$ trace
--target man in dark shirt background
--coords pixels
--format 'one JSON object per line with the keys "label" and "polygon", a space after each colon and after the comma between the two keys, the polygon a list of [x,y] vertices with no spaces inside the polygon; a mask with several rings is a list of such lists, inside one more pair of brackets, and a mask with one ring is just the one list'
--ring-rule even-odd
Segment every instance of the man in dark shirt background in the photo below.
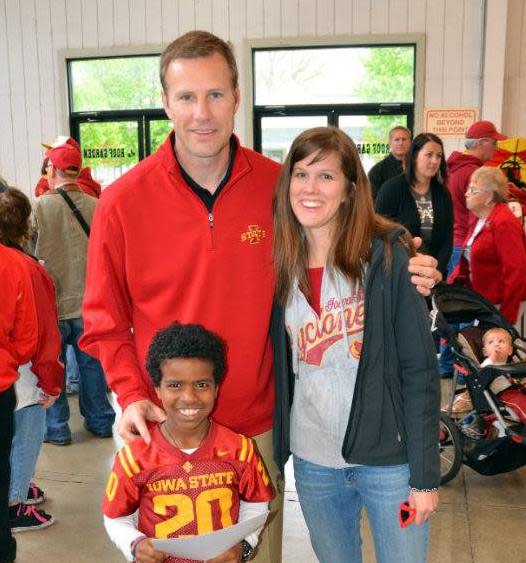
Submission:
{"label": "man in dark shirt background", "polygon": [[371,185],[373,199],[375,199],[379,189],[387,180],[402,173],[404,170],[405,157],[409,149],[411,142],[411,133],[409,129],[403,126],[394,126],[389,133],[389,140],[390,152],[388,156],[373,166],[368,174]]}

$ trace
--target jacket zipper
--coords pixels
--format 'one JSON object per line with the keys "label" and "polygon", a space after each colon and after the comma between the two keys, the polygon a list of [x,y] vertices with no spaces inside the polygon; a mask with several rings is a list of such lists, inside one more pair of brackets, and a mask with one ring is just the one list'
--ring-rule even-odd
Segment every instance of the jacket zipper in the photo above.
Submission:
{"label": "jacket zipper", "polygon": [[210,236],[210,249],[214,249],[215,248],[214,243],[214,217],[212,212],[208,212],[208,221]]}

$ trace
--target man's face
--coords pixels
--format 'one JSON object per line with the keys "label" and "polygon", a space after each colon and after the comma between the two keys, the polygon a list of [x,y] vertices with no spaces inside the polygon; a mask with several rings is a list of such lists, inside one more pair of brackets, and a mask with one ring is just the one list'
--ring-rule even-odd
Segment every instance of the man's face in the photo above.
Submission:
{"label": "man's face", "polygon": [[212,56],[193,59],[176,59],[168,67],[165,78],[167,91],[162,93],[162,100],[165,111],[172,122],[176,137],[176,151],[179,159],[183,165],[190,163],[194,165],[222,157],[229,148],[229,141],[234,125],[234,118],[239,102],[239,90],[232,87],[230,70],[225,59],[215,52]]}
{"label": "man's face", "polygon": [[392,132],[389,140],[389,144],[391,152],[396,159],[401,160],[404,158],[408,151],[411,143],[409,134],[404,130],[396,130]]}
{"label": "man's face", "polygon": [[485,162],[493,157],[493,155],[497,148],[497,141],[493,139],[489,138],[484,138],[479,140],[477,147],[479,151],[479,157],[482,162]]}

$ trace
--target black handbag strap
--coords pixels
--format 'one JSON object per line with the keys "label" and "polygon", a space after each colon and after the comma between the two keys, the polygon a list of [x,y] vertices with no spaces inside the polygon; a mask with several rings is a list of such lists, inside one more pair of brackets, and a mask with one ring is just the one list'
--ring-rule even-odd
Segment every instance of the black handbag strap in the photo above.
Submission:
{"label": "black handbag strap", "polygon": [[90,233],[90,227],[73,201],[63,188],[58,188],[56,191],[63,197],[65,201],[68,205],[84,231],[89,239]]}

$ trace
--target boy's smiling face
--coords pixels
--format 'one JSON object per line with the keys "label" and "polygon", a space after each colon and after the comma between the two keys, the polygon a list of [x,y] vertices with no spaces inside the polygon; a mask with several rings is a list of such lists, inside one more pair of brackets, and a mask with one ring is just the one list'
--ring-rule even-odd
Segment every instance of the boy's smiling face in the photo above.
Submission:
{"label": "boy's smiling face", "polygon": [[174,358],[161,362],[162,379],[159,387],[156,387],[156,392],[167,415],[167,422],[171,433],[177,439],[183,439],[186,443],[194,435],[198,443],[193,445],[184,444],[184,447],[197,447],[208,430],[209,423],[208,418],[214,407],[218,389],[213,376],[214,367],[210,362],[196,358]]}

